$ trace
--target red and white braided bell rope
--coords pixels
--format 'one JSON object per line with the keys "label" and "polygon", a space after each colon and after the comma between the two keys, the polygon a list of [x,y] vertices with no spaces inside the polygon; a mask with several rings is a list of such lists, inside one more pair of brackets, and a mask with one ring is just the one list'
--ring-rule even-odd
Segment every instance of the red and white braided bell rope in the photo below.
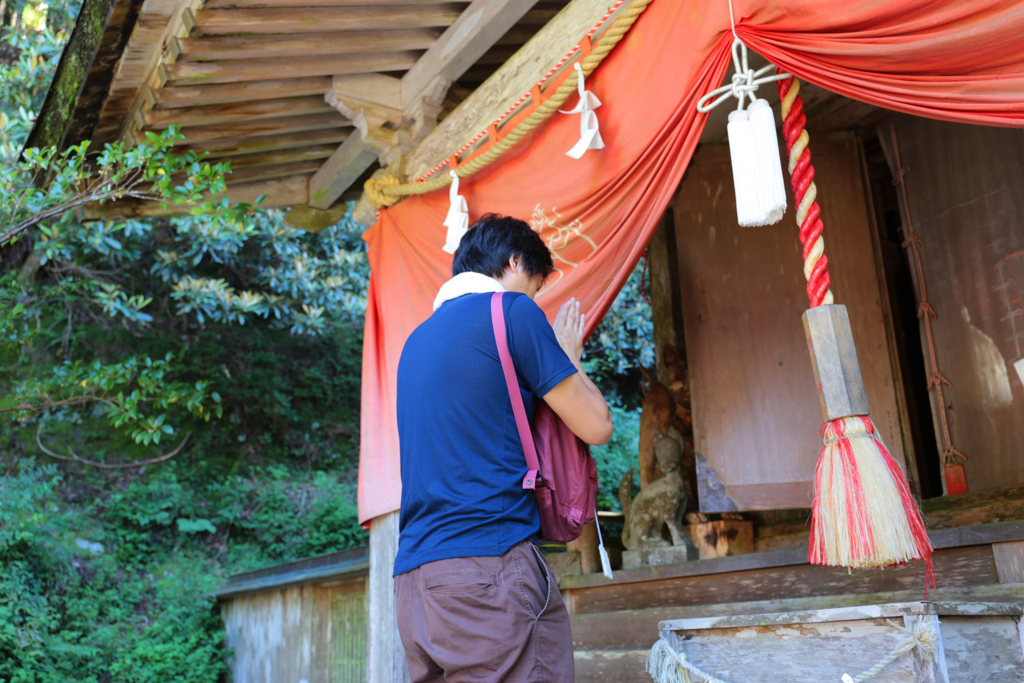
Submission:
{"label": "red and white braided bell rope", "polygon": [[793,77],[778,81],[783,121],[783,136],[787,145],[791,183],[797,205],[797,222],[800,226],[799,237],[803,246],[804,274],[807,281],[807,294],[811,307],[834,303],[834,298],[830,288],[830,277],[827,270],[828,259],[824,252],[823,225],[820,215],[820,207],[816,201],[817,191],[814,182],[815,172],[808,147],[809,137],[805,128],[806,120],[803,101],[799,94],[800,81]]}

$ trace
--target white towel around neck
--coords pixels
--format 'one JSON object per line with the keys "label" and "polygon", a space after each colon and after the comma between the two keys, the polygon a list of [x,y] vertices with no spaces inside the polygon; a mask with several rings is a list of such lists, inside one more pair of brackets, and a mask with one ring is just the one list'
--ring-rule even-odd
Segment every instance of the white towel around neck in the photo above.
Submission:
{"label": "white towel around neck", "polygon": [[438,310],[445,302],[468,294],[502,292],[507,290],[494,278],[476,272],[465,272],[457,275],[442,285],[434,301],[433,310]]}

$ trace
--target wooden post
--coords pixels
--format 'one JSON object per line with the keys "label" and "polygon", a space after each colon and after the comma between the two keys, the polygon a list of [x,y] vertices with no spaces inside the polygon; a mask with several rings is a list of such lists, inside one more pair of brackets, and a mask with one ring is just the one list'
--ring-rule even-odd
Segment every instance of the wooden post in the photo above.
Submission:
{"label": "wooden post", "polygon": [[680,349],[682,338],[682,322],[681,293],[679,277],[673,214],[671,206],[666,212],[659,226],[652,237],[648,250],[648,266],[650,278],[650,294],[655,347],[656,369],[658,380],[667,387],[671,384],[671,378],[663,361],[663,353],[666,343]]}
{"label": "wooden post", "polygon": [[581,537],[567,544],[567,551],[578,551],[580,555],[580,560],[582,575],[602,572],[599,556],[598,547],[598,538],[595,521],[585,525]]}
{"label": "wooden post", "polygon": [[392,574],[398,547],[399,513],[395,511],[372,520],[370,531],[370,560],[368,594],[368,624],[367,683],[409,683],[410,677],[399,633]]}
{"label": "wooden post", "polygon": [[850,416],[869,414],[866,396],[846,307],[841,305],[823,305],[805,310],[803,321],[820,400],[824,420],[828,421]]}

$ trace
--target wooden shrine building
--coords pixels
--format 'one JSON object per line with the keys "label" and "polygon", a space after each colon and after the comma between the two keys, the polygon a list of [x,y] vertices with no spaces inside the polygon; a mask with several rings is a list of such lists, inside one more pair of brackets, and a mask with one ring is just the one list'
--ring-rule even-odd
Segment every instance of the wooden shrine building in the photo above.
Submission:
{"label": "wooden shrine building", "polygon": [[[231,162],[228,197],[287,209],[286,223],[315,230],[338,221],[355,199],[357,221],[373,225],[380,203],[363,191],[367,180],[388,175],[408,184],[501,138],[499,122],[539,107],[523,93],[540,92],[538,83],[572,72],[571,52],[597,44],[632,3],[604,0],[86,0],[28,146],[138,141],[146,132],[181,126],[184,148]],[[834,291],[848,309],[873,421],[919,499],[932,543],[937,586],[930,601],[1024,603],[1024,137],[1019,130],[925,118],[838,94],[840,81],[806,77],[801,84]],[[710,113],[681,181],[668,188],[669,204],[627,265],[630,270],[645,249],[649,260],[658,378],[690,412],[684,463],[692,486],[690,526],[711,524],[724,533],[749,533],[749,541],[710,549],[704,558],[618,570],[610,581],[601,574],[588,535],[555,561],[573,622],[578,681],[645,681],[644,662],[663,621],[920,601],[925,585],[921,563],[855,571],[808,564],[808,518],[822,422],[800,317],[806,306],[803,261],[792,211],[777,225],[750,229],[737,226],[724,108]],[[369,554],[367,682],[400,683],[407,675],[397,634],[390,577],[397,541],[397,512],[373,516]],[[978,678],[967,661],[951,658],[947,681],[1024,681],[1024,660],[992,678]],[[85,211],[87,219],[159,215],[156,205],[121,200]],[[723,1],[712,19],[728,43],[728,15]],[[769,3],[736,2],[738,19],[753,13]],[[773,86],[760,90],[779,116],[779,97]],[[295,671],[304,680],[328,680],[312,670]],[[606,105],[626,95],[597,92]],[[641,51],[626,35],[619,50]]]}

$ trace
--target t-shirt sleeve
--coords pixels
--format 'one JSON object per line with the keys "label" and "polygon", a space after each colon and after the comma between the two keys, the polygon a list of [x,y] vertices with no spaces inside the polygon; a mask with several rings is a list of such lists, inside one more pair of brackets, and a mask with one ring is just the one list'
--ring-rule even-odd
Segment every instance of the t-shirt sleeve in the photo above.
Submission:
{"label": "t-shirt sleeve", "polygon": [[507,313],[510,352],[519,375],[529,389],[538,397],[542,397],[561,381],[578,371],[560,346],[552,328],[539,306],[526,295],[515,297]]}

